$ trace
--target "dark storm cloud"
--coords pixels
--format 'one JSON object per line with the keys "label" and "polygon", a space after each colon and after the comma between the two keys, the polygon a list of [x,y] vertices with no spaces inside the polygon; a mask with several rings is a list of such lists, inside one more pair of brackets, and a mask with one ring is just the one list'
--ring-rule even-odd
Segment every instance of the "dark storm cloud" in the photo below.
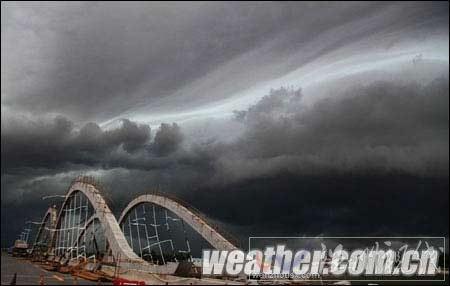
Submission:
{"label": "dark storm cloud", "polygon": [[183,139],[183,136],[180,130],[180,128],[175,122],[171,125],[163,123],[160,127],[158,131],[156,132],[154,141],[153,145],[153,149],[157,155],[166,155],[176,150],[179,146]]}
{"label": "dark storm cloud", "polygon": [[108,162],[108,157],[115,152],[121,152],[130,156],[139,151],[143,152],[150,142],[150,129],[147,125],[137,124],[126,119],[122,120],[121,126],[115,129],[102,131],[96,123],[88,123],[78,130],[74,128],[74,123],[63,117],[59,116],[51,120],[29,121],[16,118],[4,118],[2,124],[2,172],[8,173],[15,169],[26,168],[40,168],[55,169],[62,168],[70,163],[94,166],[103,162]]}
{"label": "dark storm cloud", "polygon": [[312,106],[304,106],[301,90],[284,89],[274,90],[247,110],[235,112],[244,126],[244,133],[235,141],[228,143],[217,141],[189,144],[181,148],[183,137],[180,127],[176,124],[161,124],[151,142],[150,127],[124,119],[118,128],[103,131],[96,123],[89,123],[76,130],[72,122],[63,117],[57,117],[50,122],[44,121],[35,122],[7,119],[2,128],[2,171],[8,173],[17,168],[37,168],[58,169],[73,163],[93,167],[113,168],[117,167],[146,170],[157,168],[170,168],[174,166],[188,166],[195,171],[210,167],[213,175],[208,184],[227,184],[247,179],[274,175],[280,172],[289,172],[301,175],[364,173],[375,173],[383,174],[396,173],[427,176],[446,176],[448,169],[448,78],[440,78],[423,87],[416,84],[399,84],[384,82],[353,88],[339,95],[318,101]]}
{"label": "dark storm cloud", "polygon": [[[248,235],[270,235],[267,230],[275,231],[279,235],[307,234],[356,235],[428,234],[441,235],[448,232],[445,226],[449,222],[440,215],[448,206],[448,76],[424,86],[415,84],[384,82],[351,88],[340,95],[321,100],[310,106],[304,106],[304,96],[300,90],[286,89],[274,90],[248,109],[237,112],[239,120],[246,130],[237,140],[229,143],[214,141],[182,146],[182,130],[177,124],[162,124],[151,141],[149,127],[126,120],[118,128],[105,131],[90,122],[77,130],[66,118],[57,117],[53,121],[39,124],[20,121],[10,123],[12,130],[2,128],[2,201],[12,204],[32,204],[45,194],[62,193],[70,180],[81,172],[99,177],[107,185],[113,199],[114,211],[119,213],[127,201],[139,194],[157,189],[176,194],[244,238]],[[373,231],[373,224],[380,226]]]}
{"label": "dark storm cloud", "polygon": [[448,216],[444,215],[448,210],[448,178],[426,178],[414,176],[390,175],[374,175],[366,174],[339,176],[328,175],[316,176],[304,176],[285,172],[278,175],[255,179],[248,179],[222,187],[218,186],[184,194],[183,199],[191,203],[205,213],[224,223],[231,232],[241,238],[245,248],[249,236],[271,236],[275,233],[280,236],[387,236],[430,235],[443,236],[448,235]]}
{"label": "dark storm cloud", "polygon": [[375,173],[382,174],[397,173],[430,176],[447,176],[448,172],[449,117],[448,112],[448,77],[436,80],[424,87],[414,84],[399,84],[384,82],[353,88],[341,94],[317,102],[311,107],[304,107],[300,90],[281,89],[273,91],[258,103],[245,111],[236,111],[237,119],[246,124],[246,132],[238,141],[221,150],[215,162],[216,179],[225,183],[250,178],[270,176],[279,172],[290,172],[302,175],[361,173]]}
{"label": "dark storm cloud", "polygon": [[[370,35],[394,30],[402,32],[405,37],[440,31],[448,16],[445,12],[447,4],[427,3],[404,4],[396,3],[330,3],[326,5],[311,3],[244,3],[232,5],[228,3],[95,3],[4,3],[2,8],[2,76],[2,102],[12,108],[37,112],[59,112],[77,121],[107,120],[131,108],[154,102],[148,108],[156,108],[160,105],[174,109],[184,106],[228,96],[238,89],[248,88],[251,84],[278,76],[302,65],[323,54]],[[182,96],[169,99],[173,93],[199,79],[205,85],[203,89],[194,88],[185,94],[189,100]],[[271,64],[284,62],[287,56],[300,50],[302,55],[291,59],[281,66],[272,69]],[[335,37],[326,36],[322,40],[316,36],[329,33]],[[209,79],[214,70],[219,72]],[[238,69],[245,64],[246,70]],[[419,29],[414,26],[421,22]],[[338,31],[330,31],[338,26]]]}
{"label": "dark storm cloud", "polygon": [[441,215],[448,212],[449,103],[448,74],[425,86],[409,83],[380,82],[364,86],[354,87],[338,95],[319,101],[312,106],[304,106],[301,90],[285,89],[274,90],[249,109],[235,112],[237,119],[246,125],[246,131],[238,141],[228,145],[220,144],[202,149],[210,156],[215,155],[213,184],[203,185],[200,190],[182,195],[206,213],[215,215],[216,219],[225,223],[244,240],[248,236],[294,235],[327,235],[358,236],[362,234],[379,235],[422,235],[427,234],[448,235],[448,217]]}

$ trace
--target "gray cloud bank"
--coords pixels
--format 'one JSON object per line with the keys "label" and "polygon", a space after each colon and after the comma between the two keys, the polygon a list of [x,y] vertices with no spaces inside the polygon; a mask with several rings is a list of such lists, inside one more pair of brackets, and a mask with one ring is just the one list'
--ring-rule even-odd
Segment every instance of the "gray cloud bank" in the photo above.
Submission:
{"label": "gray cloud bank", "polygon": [[[65,167],[69,164],[80,164],[86,166],[112,168],[116,166],[127,166],[131,168],[144,168],[154,166],[150,159],[162,155],[167,155],[176,150],[182,139],[180,129],[177,124],[170,125],[161,123],[160,129],[156,130],[154,140],[150,144],[151,132],[150,127],[144,124],[138,124],[127,119],[122,120],[121,126],[110,130],[103,130],[95,123],[88,123],[77,129],[73,122],[64,117],[58,116],[52,120],[24,121],[17,118],[5,118],[2,127],[2,173],[13,173],[22,168],[43,168],[53,170]],[[148,163],[148,166],[133,165],[132,161],[143,156]]]}
{"label": "gray cloud bank", "polygon": [[150,126],[124,119],[118,128],[103,131],[96,123],[88,123],[79,128],[74,128],[74,123],[63,117],[57,117],[50,121],[22,121],[17,118],[4,118],[2,125],[2,174],[22,173],[21,169],[38,168],[53,170],[66,169],[73,165],[107,169],[116,168],[143,170],[166,170],[189,167],[192,172],[208,170],[208,178],[196,184],[229,184],[252,178],[260,178],[286,172],[303,176],[327,174],[404,174],[433,177],[448,177],[448,77],[442,77],[425,86],[412,83],[397,84],[392,82],[380,82],[366,86],[354,87],[340,94],[321,100],[310,106],[304,106],[302,90],[285,88],[274,90],[248,109],[236,112],[236,120],[243,125],[244,131],[240,137],[232,142],[183,140],[182,128],[175,124],[162,124],[151,139]]}
{"label": "gray cloud bank", "polygon": [[385,173],[394,172],[433,176],[448,176],[448,78],[440,78],[423,87],[415,84],[400,84],[381,82],[362,87],[354,87],[343,94],[321,100],[310,107],[302,107],[302,96],[300,91],[287,89],[275,90],[246,111],[236,113],[248,128],[244,136],[219,159],[218,166],[225,180],[242,177],[271,175],[276,169],[305,175],[331,172],[344,173],[372,172]]}
{"label": "gray cloud bank", "polygon": [[[340,95],[324,99],[311,106],[303,106],[302,101],[304,96],[300,90],[286,88],[274,90],[248,109],[236,112],[236,119],[245,129],[240,137],[232,142],[210,141],[205,142],[187,141],[182,134],[182,128],[176,125],[163,124],[152,137],[148,126],[124,120],[121,126],[107,131],[102,130],[95,124],[89,123],[77,129],[68,119],[59,117],[50,122],[34,124],[19,121],[2,128],[2,190],[15,188],[16,194],[3,195],[2,203],[36,204],[40,196],[50,193],[63,193],[67,183],[80,170],[91,170],[93,174],[110,184],[112,195],[119,203],[114,206],[118,212],[134,195],[156,188],[175,193],[191,202],[216,219],[235,225],[241,234],[265,234],[268,226],[279,233],[289,234],[300,229],[314,235],[322,233],[358,234],[354,227],[365,233],[373,233],[373,229],[367,225],[381,223],[375,232],[379,234],[394,233],[436,233],[445,229],[446,219],[435,219],[448,205],[448,98],[448,76],[444,76],[425,86],[409,83],[380,82],[366,86],[352,87]],[[419,226],[406,223],[399,225],[394,221],[407,219],[406,215],[419,218],[423,225]],[[314,218],[318,225],[310,226],[305,221],[299,222],[299,216]],[[383,214],[367,213],[368,209],[379,208]],[[426,199],[430,204],[416,205]],[[394,216],[387,210],[397,209]],[[354,199],[361,207],[353,205]],[[352,221],[350,225],[343,222]]]}
{"label": "gray cloud bank", "polygon": [[[276,78],[343,47],[348,47],[345,57],[372,46],[380,46],[387,52],[403,41],[422,42],[432,36],[448,34],[448,3],[326,3],[242,3],[234,5],[227,3],[104,3],[17,3],[2,3],[2,100],[2,105],[17,110],[38,113],[53,112],[68,116],[75,121],[105,121],[127,111],[145,106],[143,113],[160,110],[176,110],[226,98],[237,91],[248,88],[259,82]],[[336,60],[336,56],[330,56],[329,62]]]}
{"label": "gray cloud bank", "polygon": [[[424,86],[413,83],[380,82],[351,88],[338,96],[331,96],[310,106],[303,106],[304,95],[301,90],[285,88],[274,90],[248,109],[236,112],[236,120],[243,125],[244,133],[232,142],[212,141],[200,142],[186,139],[179,125],[162,124],[153,137],[148,126],[125,120],[116,129],[102,130],[93,122],[77,128],[67,119],[58,117],[48,122],[33,123],[20,121],[10,122],[2,130],[2,203],[7,205],[5,211],[16,204],[33,206],[27,211],[28,216],[38,216],[46,203],[38,199],[48,193],[63,193],[69,181],[81,171],[101,178],[108,185],[115,202],[110,202],[118,213],[133,196],[158,187],[184,198],[209,215],[241,235],[270,235],[268,229],[281,234],[322,234],[345,235],[366,233],[382,235],[391,234],[442,234],[449,222],[439,214],[448,207],[448,121],[448,74]],[[311,219],[315,221],[314,226],[306,223]],[[373,230],[372,224],[379,224],[378,229]]]}

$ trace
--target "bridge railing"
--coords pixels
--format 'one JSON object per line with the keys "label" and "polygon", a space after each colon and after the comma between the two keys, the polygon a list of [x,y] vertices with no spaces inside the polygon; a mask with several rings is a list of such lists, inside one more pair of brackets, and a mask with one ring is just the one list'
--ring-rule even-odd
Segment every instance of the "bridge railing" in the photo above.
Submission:
{"label": "bridge railing", "polygon": [[152,194],[161,196],[166,197],[172,200],[185,207],[190,211],[208,223],[208,225],[221,235],[227,240],[235,246],[239,248],[240,244],[239,240],[228,232],[223,228],[220,228],[218,224],[213,221],[205,214],[196,208],[185,201],[173,195],[154,190],[153,189]]}
{"label": "bridge railing", "polygon": [[115,203],[110,193],[109,193],[107,188],[96,178],[92,176],[88,176],[80,175],[73,180],[71,185],[76,182],[79,182],[93,185],[102,195],[103,198],[107,201],[109,206],[111,207],[111,202],[113,207]]}

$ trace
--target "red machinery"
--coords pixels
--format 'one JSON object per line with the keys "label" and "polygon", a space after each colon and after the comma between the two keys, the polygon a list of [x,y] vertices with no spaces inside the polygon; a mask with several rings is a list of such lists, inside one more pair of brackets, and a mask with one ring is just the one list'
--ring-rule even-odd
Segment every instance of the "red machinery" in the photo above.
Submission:
{"label": "red machinery", "polygon": [[112,281],[113,283],[113,285],[145,285],[145,282],[143,281],[137,281],[121,279],[116,279]]}

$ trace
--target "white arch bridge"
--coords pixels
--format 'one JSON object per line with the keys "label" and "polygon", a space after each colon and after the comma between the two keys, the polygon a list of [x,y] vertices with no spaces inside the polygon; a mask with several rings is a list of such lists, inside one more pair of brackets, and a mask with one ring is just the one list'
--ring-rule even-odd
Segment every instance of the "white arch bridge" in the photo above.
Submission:
{"label": "white arch bridge", "polygon": [[60,265],[78,265],[92,260],[98,264],[110,264],[159,273],[173,273],[180,261],[192,261],[191,246],[188,234],[195,234],[199,235],[214,248],[221,250],[231,250],[236,248],[236,244],[233,239],[222,230],[211,224],[196,210],[178,199],[158,193],[147,194],[139,196],[130,202],[117,220],[103,197],[104,189],[93,177],[79,176],[72,182],[59,211],[52,207],[46,212],[36,235],[32,250],[32,256],[51,261]]}

